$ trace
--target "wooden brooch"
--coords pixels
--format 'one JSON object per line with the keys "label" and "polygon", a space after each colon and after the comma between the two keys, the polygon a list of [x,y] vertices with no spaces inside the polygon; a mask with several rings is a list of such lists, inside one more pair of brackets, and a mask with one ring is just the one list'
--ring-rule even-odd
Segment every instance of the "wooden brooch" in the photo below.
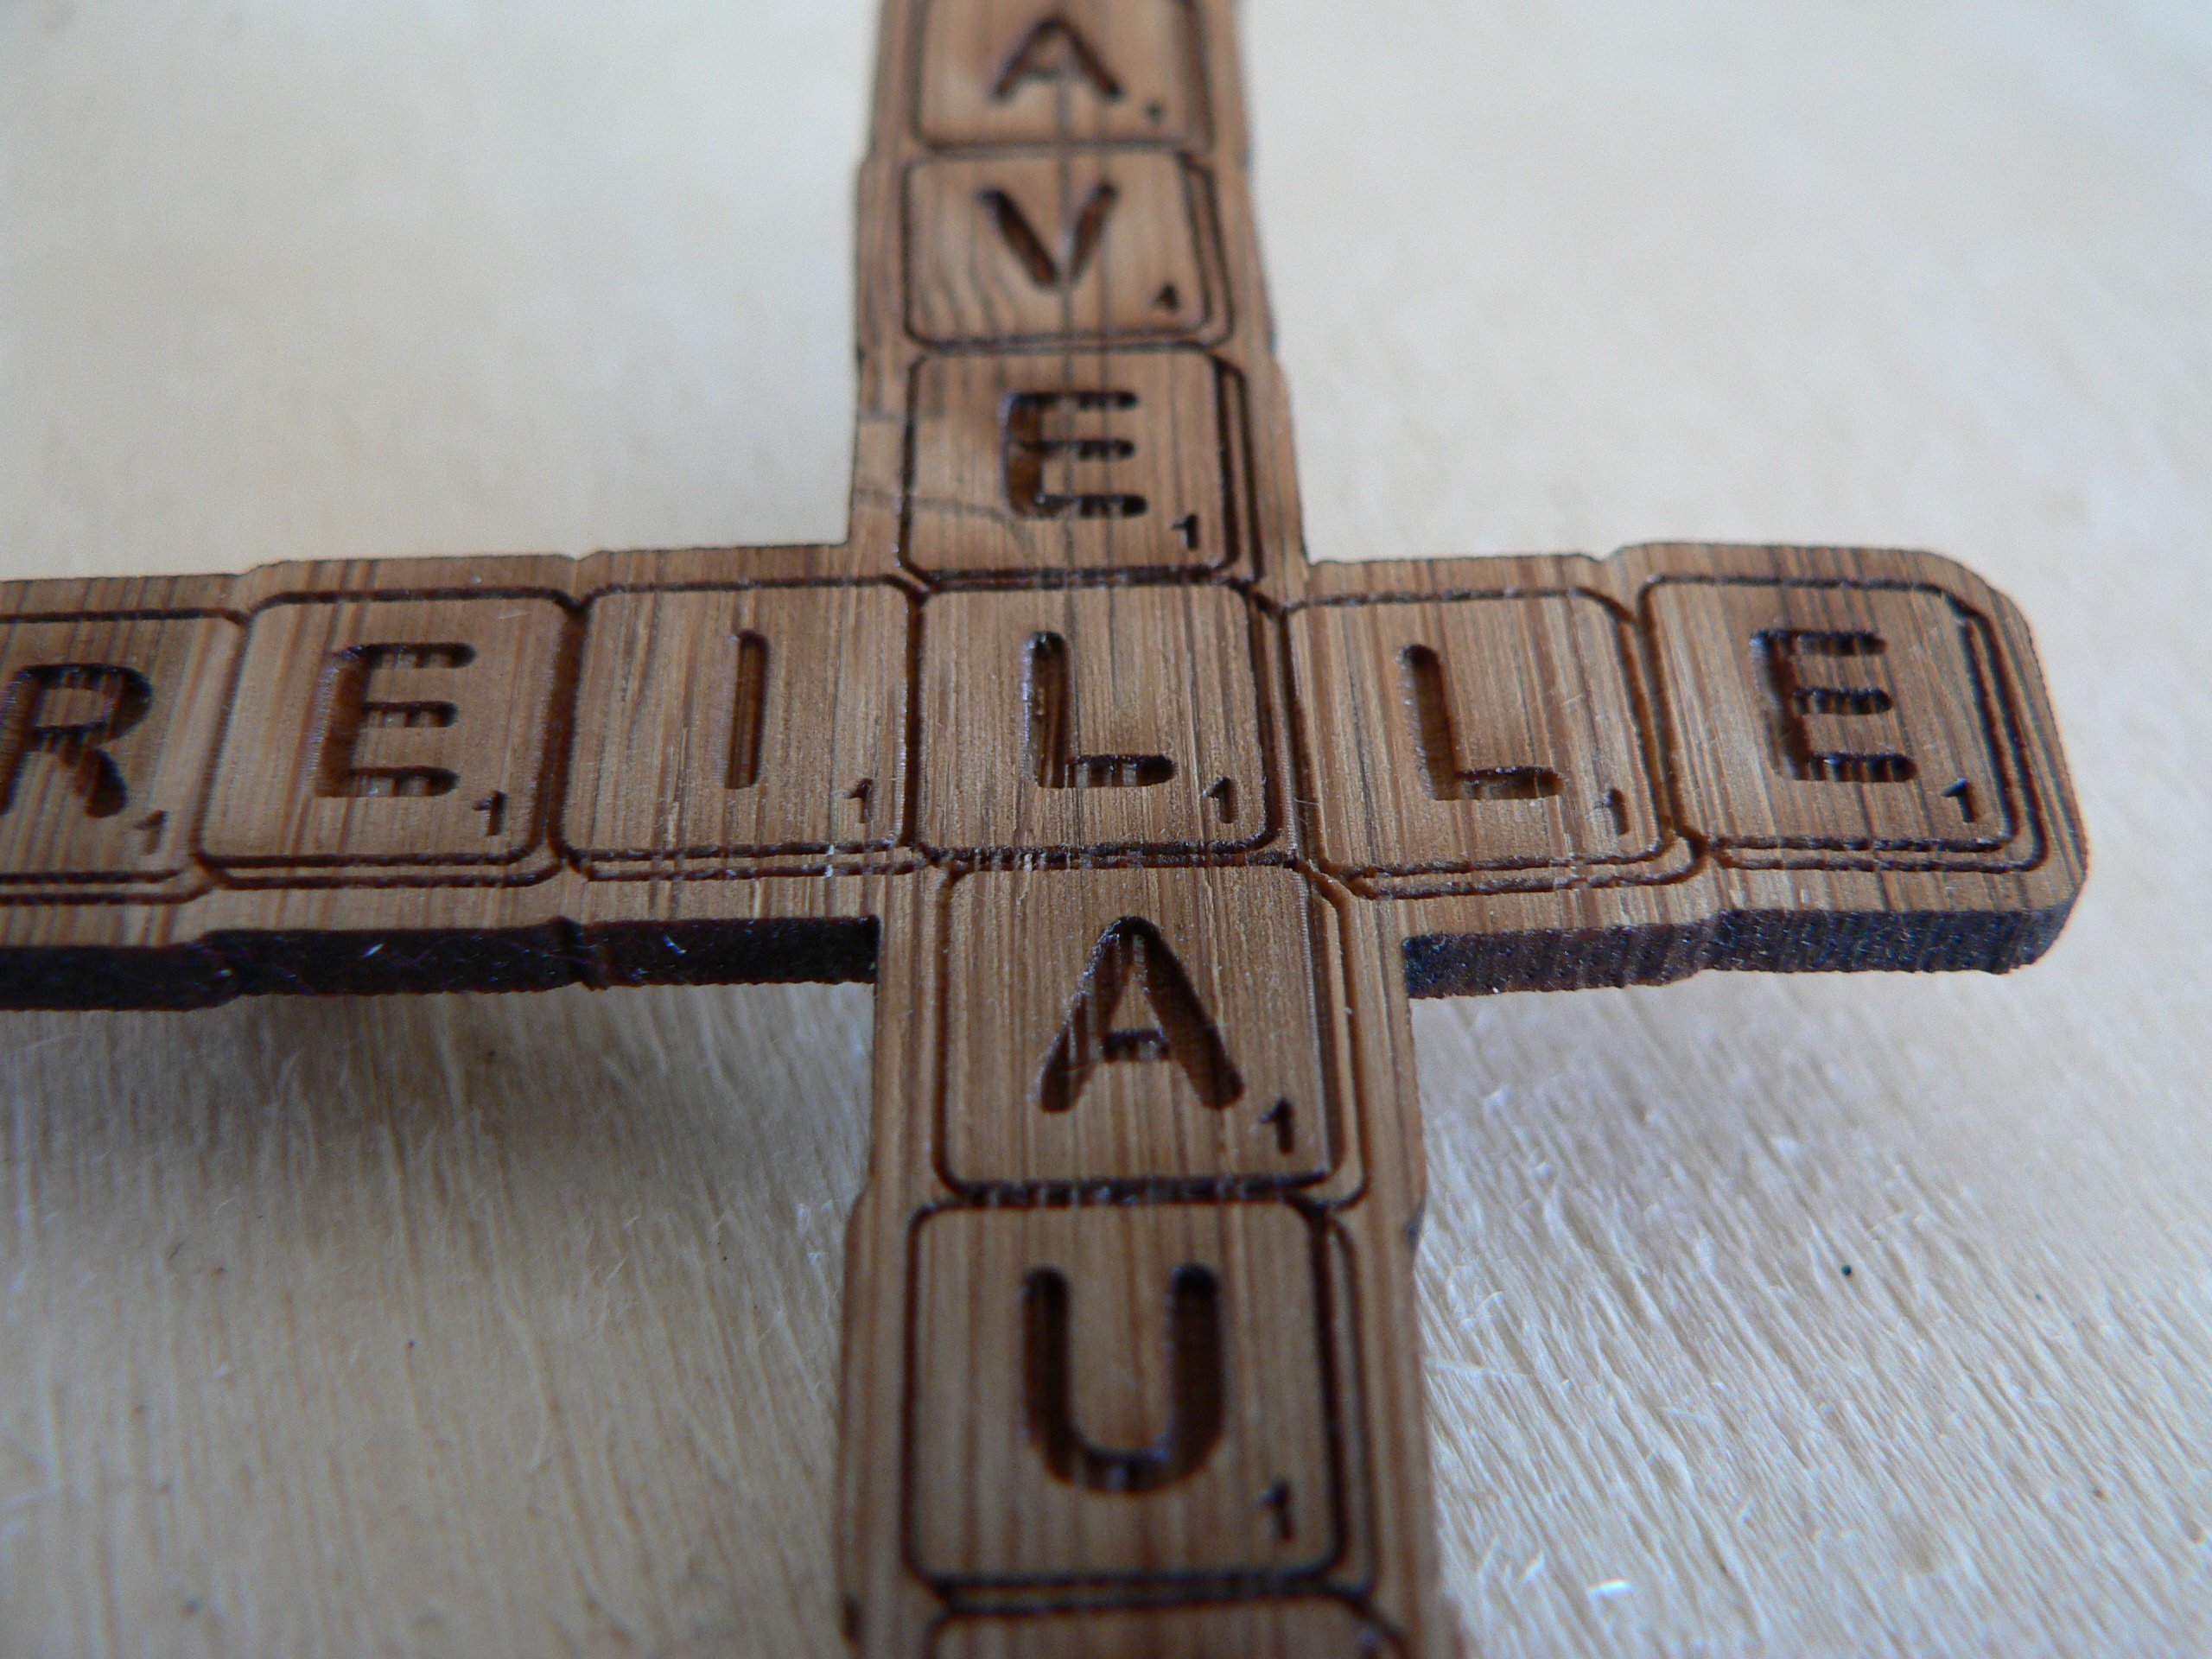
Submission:
{"label": "wooden brooch", "polygon": [[1704,969],[2012,969],[2050,945],[2083,879],[2084,846],[2027,630],[2011,603],[1955,563],[1911,551],[1666,544],[1586,557],[1308,563],[1254,235],[1229,0],[888,0],[860,216],[860,407],[849,540],[836,546],[273,565],[235,577],[30,582],[0,588],[0,1002],[11,1007],[194,1007],[237,996],[848,978],[877,986],[872,1173],[849,1231],[842,1486],[847,1633],[868,1656],[1009,1659],[1444,1654],[1411,1287],[1423,1180],[1408,997],[1657,982]]}

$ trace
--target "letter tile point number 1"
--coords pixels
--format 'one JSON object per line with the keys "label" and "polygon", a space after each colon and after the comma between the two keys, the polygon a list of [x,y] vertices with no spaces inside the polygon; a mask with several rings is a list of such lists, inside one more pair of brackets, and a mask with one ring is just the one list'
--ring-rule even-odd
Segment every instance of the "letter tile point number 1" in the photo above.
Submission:
{"label": "letter tile point number 1", "polygon": [[190,1007],[238,995],[843,978],[877,985],[872,1178],[849,1232],[841,1508],[847,1634],[866,1655],[1007,1659],[1443,1654],[1408,1243],[1423,1195],[1408,996],[1659,982],[1706,969],[2012,969],[2049,946],[2084,876],[2083,842],[2027,629],[2010,602],[1953,563],[1899,550],[1664,544],[1582,556],[1309,564],[1255,251],[1229,0],[889,0],[861,209],[861,410],[850,541],[842,546],[279,565],[232,577],[35,582],[0,588],[0,1004]]}

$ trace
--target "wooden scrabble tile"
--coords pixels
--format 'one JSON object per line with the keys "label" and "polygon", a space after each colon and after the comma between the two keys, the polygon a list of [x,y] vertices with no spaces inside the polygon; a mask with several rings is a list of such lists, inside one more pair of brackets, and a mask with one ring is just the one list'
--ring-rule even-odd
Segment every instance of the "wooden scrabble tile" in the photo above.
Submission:
{"label": "wooden scrabble tile", "polygon": [[21,615],[0,622],[0,892],[13,899],[153,897],[158,889],[192,890],[188,841],[219,725],[239,628],[229,619],[197,611]]}
{"label": "wooden scrabble tile", "polygon": [[931,1659],[1375,1659],[1397,1650],[1377,1629],[1363,1622],[1342,1602],[1312,1598],[1275,1600],[1252,1599],[1228,1605],[1142,1609],[1095,1608],[1081,1611],[956,1618],[942,1628],[931,1650]]}
{"label": "wooden scrabble tile", "polygon": [[951,976],[939,1089],[947,1178],[960,1185],[1094,1186],[1105,1182],[1282,1184],[1318,1179],[1335,1165],[1341,1135],[1331,1081],[1338,1058],[1337,939],[1330,912],[1311,903],[1305,879],[1287,868],[987,872],[955,882],[950,895],[950,960],[997,964],[991,974]]}
{"label": "wooden scrabble tile", "polygon": [[1210,323],[1214,302],[1202,237],[1206,197],[1187,165],[1173,155],[1149,150],[1066,149],[1055,154],[1021,153],[920,161],[909,169],[906,189],[908,325],[925,342],[1017,344],[1029,341],[1170,339],[1193,335]]}
{"label": "wooden scrabble tile", "polygon": [[1657,857],[1667,842],[1652,787],[1648,737],[1633,670],[1634,632],[1609,603],[1587,593],[1566,590],[1543,594],[1318,605],[1294,613],[1288,626],[1324,857],[1330,868],[1354,875],[1548,869],[1587,880],[1632,869]]}
{"label": "wooden scrabble tile", "polygon": [[2001,595],[1936,556],[1872,550],[1656,544],[1615,556],[1310,564],[1249,208],[1230,0],[890,0],[861,202],[854,516],[843,546],[270,565],[240,578],[0,584],[0,1007],[195,1007],[236,995],[872,978],[875,1110],[846,1281],[841,1510],[846,1632],[867,1659],[1312,1659],[1450,1654],[1426,1473],[1411,1242],[1426,1204],[1408,995],[1666,981],[1706,968],[2017,968],[2050,946],[2082,884],[2087,855],[2025,623]]}
{"label": "wooden scrabble tile", "polygon": [[916,1569],[939,1583],[1141,1582],[1231,1573],[1285,1573],[1325,1564],[1338,1548],[1337,1477],[1328,1437],[1331,1393],[1314,1230],[1299,1212],[1281,1204],[1089,1205],[938,1212],[917,1229],[908,1537]]}
{"label": "wooden scrabble tile", "polygon": [[1246,601],[1228,588],[1134,586],[939,594],[923,606],[921,837],[934,849],[1087,851],[1122,849],[1184,849],[1251,845],[1268,834],[1269,810]]}
{"label": "wooden scrabble tile", "polygon": [[911,403],[912,453],[906,557],[918,570],[953,577],[1048,570],[1169,573],[1217,569],[1236,556],[1238,528],[1223,372],[1199,350],[1188,349],[926,357],[916,367]]}
{"label": "wooden scrabble tile", "polygon": [[544,791],[564,709],[568,613],[549,596],[522,594],[432,598],[311,598],[266,606],[252,619],[200,841],[204,855],[248,880],[254,872],[321,872],[344,880],[513,880],[549,868]]}
{"label": "wooden scrabble tile", "polygon": [[1643,596],[1658,655],[1683,824],[1734,863],[1813,865],[1868,853],[1990,868],[2007,861],[2021,828],[2006,762],[2011,742],[1977,619],[1936,587],[1669,578],[1650,583]]}
{"label": "wooden scrabble tile", "polygon": [[606,593],[589,604],[578,693],[581,719],[571,760],[563,839],[596,874],[727,871],[746,860],[863,852],[899,840],[905,803],[911,601],[890,586],[854,585]]}
{"label": "wooden scrabble tile", "polygon": [[1186,143],[1197,136],[1202,107],[1194,22],[1185,0],[928,0],[922,23],[918,125],[924,140],[943,145],[1121,140]]}

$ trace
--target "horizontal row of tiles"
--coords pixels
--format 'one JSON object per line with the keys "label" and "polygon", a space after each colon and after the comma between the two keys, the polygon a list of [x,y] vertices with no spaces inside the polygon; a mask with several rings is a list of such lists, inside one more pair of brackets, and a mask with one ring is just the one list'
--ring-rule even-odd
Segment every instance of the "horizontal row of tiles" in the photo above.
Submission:
{"label": "horizontal row of tiles", "polygon": [[167,609],[18,615],[0,639],[0,880],[148,887],[179,879],[197,858],[249,883],[366,878],[397,870],[464,882],[530,880],[568,858],[604,876],[923,848],[957,858],[1018,853],[1229,854],[1276,843],[1287,831],[1282,769],[1271,762],[1268,664],[1287,649],[1306,804],[1324,864],[1354,878],[1571,870],[1578,880],[1665,880],[1682,866],[1686,838],[1748,866],[1880,860],[1900,868],[2007,868],[2031,854],[2013,697],[1986,622],[1938,588],[1672,577],[1648,584],[1636,614],[1579,588],[1313,606],[1279,622],[1232,587],[1156,585],[912,594],[881,582],[605,593],[581,610],[529,590],[375,597],[287,594],[246,619]]}

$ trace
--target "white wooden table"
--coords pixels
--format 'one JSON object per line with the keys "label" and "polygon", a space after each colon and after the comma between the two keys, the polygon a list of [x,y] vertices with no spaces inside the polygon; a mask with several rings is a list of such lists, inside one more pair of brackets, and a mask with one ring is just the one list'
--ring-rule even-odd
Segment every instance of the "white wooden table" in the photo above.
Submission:
{"label": "white wooden table", "polygon": [[[1266,235],[1317,556],[1587,550],[1662,537],[1907,543],[1957,555],[2018,599],[2035,625],[2090,830],[2094,874],[2070,929],[2044,963],[2009,980],[1707,978],[1667,989],[1417,1005],[1433,1185],[1422,1288],[1450,1591],[1480,1655],[2193,1654],[2212,1649],[2212,913],[2195,855],[2212,835],[2212,15],[2196,5],[1797,3],[1252,0],[1246,22]],[[851,987],[242,1004],[201,1014],[0,1016],[7,1209],[0,1227],[0,1653],[834,1653],[830,1502],[842,1219],[861,1178],[870,995]],[[869,3],[20,0],[0,10],[0,575],[235,569],[279,557],[839,538],[850,424],[849,205],[871,53]]]}

